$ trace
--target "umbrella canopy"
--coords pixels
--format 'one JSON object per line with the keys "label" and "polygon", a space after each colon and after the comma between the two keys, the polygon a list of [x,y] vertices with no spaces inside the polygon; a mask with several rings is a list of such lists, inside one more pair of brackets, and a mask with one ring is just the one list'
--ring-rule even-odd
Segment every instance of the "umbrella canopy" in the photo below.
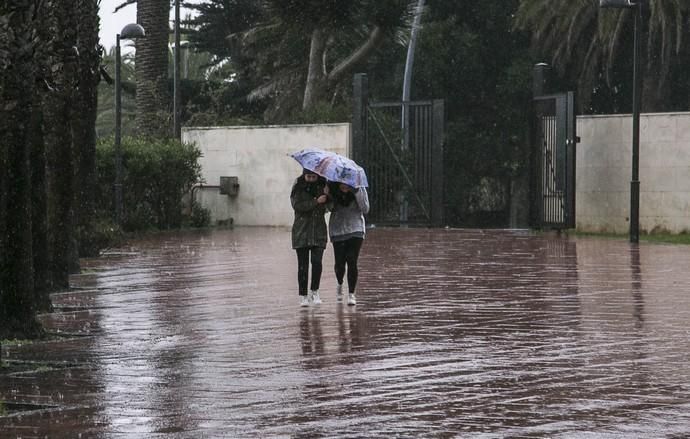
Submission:
{"label": "umbrella canopy", "polygon": [[322,150],[317,148],[308,148],[292,154],[291,155],[302,167],[316,173],[330,181],[343,183],[355,188],[364,187],[368,186],[367,178],[364,169],[352,160],[336,153]]}

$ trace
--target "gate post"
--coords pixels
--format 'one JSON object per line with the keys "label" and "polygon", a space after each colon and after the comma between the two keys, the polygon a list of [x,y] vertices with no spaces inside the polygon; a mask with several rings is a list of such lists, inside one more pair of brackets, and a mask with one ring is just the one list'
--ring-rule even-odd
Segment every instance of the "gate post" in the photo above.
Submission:
{"label": "gate post", "polygon": [[576,228],[576,151],[579,140],[576,130],[577,126],[575,102],[575,92],[567,92],[567,122],[566,135],[567,139],[566,148],[567,152],[566,161],[566,186],[568,190],[566,198],[566,207],[565,228]]}
{"label": "gate post", "polygon": [[431,223],[432,227],[442,227],[444,222],[444,171],[443,167],[444,139],[445,115],[444,100],[440,99],[432,100],[433,127],[432,132],[432,154],[431,173],[432,177],[431,186]]}
{"label": "gate post", "polygon": [[353,103],[352,126],[352,158],[357,162],[361,164],[365,162],[366,146],[368,94],[368,79],[366,74],[362,73],[358,73],[354,75],[353,86]]}
{"label": "gate post", "polygon": [[[535,100],[532,98],[530,114],[529,157],[528,161],[529,165],[529,193],[528,197],[529,201],[529,212],[528,217],[529,227],[538,229],[542,228],[542,218],[543,216],[541,202],[542,195],[541,188],[541,149],[537,145],[538,139],[542,136],[539,132],[539,125],[536,116],[536,107]],[[532,90],[533,98],[544,95],[549,86],[549,80],[550,66],[545,63],[539,63],[534,65],[532,73]]]}

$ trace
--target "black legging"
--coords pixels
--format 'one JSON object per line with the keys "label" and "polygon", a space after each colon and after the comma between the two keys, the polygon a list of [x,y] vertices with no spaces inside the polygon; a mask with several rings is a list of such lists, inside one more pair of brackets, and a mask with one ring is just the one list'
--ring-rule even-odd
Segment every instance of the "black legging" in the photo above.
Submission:
{"label": "black legging", "polygon": [[322,270],[322,260],[324,248],[316,247],[297,248],[296,250],[298,259],[298,275],[299,295],[307,295],[308,276],[310,259],[311,259],[312,274],[311,283],[311,290],[315,291],[319,289]]}
{"label": "black legging", "polygon": [[345,274],[347,264],[347,276],[349,293],[354,294],[358,277],[358,270],[357,263],[361,247],[363,242],[363,238],[351,238],[346,240],[333,242],[334,253],[335,257],[335,273],[338,283],[342,285]]}

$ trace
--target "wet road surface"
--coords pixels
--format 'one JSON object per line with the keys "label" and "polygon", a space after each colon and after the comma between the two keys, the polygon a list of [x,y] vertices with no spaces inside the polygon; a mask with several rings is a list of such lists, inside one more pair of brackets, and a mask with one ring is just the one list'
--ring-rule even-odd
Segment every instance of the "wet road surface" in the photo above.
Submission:
{"label": "wet road surface", "polygon": [[49,361],[38,371],[0,375],[0,401],[7,403],[45,404],[41,410],[15,410],[0,418],[0,437],[99,438],[391,437],[496,438],[690,438],[690,248],[683,246],[652,244],[630,245],[627,241],[538,235],[524,231],[476,230],[371,229],[362,250],[357,307],[335,304],[332,248],[325,253],[321,306],[299,308],[296,287],[296,262],[288,231],[262,227],[155,235],[97,259],[83,260],[83,274],[72,277],[73,291],[53,295],[56,312],[41,317],[47,328],[63,335],[59,340],[3,348],[3,358],[13,361]]}

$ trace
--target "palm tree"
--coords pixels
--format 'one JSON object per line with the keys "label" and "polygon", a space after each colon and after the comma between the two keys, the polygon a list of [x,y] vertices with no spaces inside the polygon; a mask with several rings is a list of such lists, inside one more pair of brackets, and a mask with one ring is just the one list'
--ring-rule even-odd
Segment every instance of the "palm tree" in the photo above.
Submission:
{"label": "palm tree", "polygon": [[[602,76],[609,85],[612,81],[612,70],[625,61],[626,49],[632,42],[633,9],[599,9],[599,0],[522,0],[516,15],[516,27],[531,31],[533,36],[533,47],[542,55],[550,56],[553,65],[565,76],[572,75],[577,81],[581,107],[587,106],[593,89]],[[684,23],[689,4],[683,0],[650,1],[646,10],[643,31],[647,43],[642,45],[642,58],[645,68],[642,107],[648,112],[660,109],[665,91],[670,70],[674,63],[674,56],[679,54],[683,45],[683,35],[686,30]]]}

